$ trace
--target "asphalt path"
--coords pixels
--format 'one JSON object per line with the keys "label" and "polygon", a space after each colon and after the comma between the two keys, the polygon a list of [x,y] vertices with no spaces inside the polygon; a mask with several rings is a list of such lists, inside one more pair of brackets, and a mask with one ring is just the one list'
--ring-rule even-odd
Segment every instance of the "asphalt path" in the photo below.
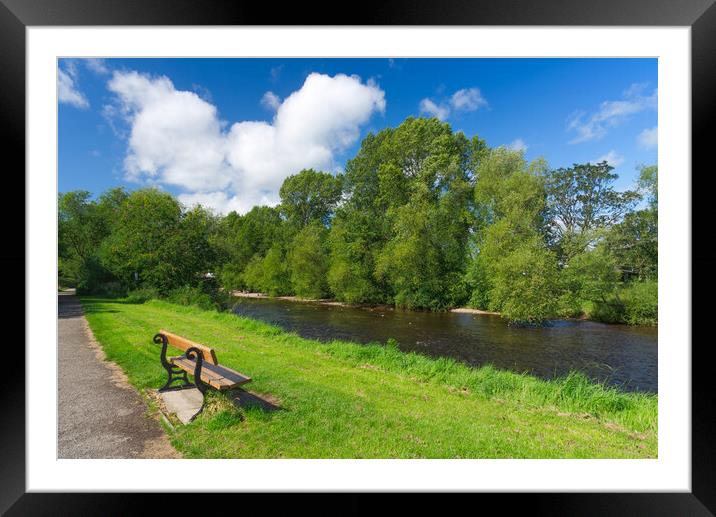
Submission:
{"label": "asphalt path", "polygon": [[59,293],[58,298],[58,333],[59,337],[58,362],[58,458],[177,458],[181,457],[171,445],[158,420],[148,414],[145,402],[127,380],[126,376],[116,364],[106,361],[103,352],[92,336],[78,299],[71,293]]}

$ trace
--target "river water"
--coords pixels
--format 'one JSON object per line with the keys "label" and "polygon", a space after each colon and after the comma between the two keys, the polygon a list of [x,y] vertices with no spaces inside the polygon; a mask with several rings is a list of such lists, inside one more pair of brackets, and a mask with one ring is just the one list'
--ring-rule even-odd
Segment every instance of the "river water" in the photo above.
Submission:
{"label": "river water", "polygon": [[530,373],[546,379],[566,374],[569,370],[579,370],[591,378],[631,391],[657,392],[657,329],[653,327],[636,327],[575,320],[558,320],[543,328],[522,328],[509,326],[499,316],[444,312],[422,312],[377,308],[363,308],[332,306],[315,303],[303,303],[274,299],[240,298],[234,313],[269,322],[305,337],[325,341],[338,339],[362,343],[376,342],[384,343],[390,338],[396,339],[400,349],[432,356],[447,356],[474,366],[490,363],[499,368]]}

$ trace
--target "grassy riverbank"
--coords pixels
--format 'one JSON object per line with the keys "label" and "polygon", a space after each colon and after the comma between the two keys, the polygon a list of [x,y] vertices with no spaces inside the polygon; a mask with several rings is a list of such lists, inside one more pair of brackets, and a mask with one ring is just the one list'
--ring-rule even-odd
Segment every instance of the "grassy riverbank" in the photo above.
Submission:
{"label": "grassy riverbank", "polygon": [[245,387],[281,407],[274,412],[256,407],[235,408],[224,394],[211,393],[207,409],[192,423],[169,432],[172,443],[185,457],[224,458],[404,458],[427,457],[454,458],[652,458],[657,456],[657,396],[624,393],[592,383],[579,374],[551,382],[490,368],[468,368],[449,359],[435,359],[401,352],[394,346],[365,346],[342,342],[323,343],[307,340],[256,320],[157,301],[134,305],[125,301],[83,297],[81,301],[93,332],[108,356],[125,370],[131,383],[142,392],[162,386],[166,376],[158,360],[159,347],[150,340],[158,328],[165,328],[215,348],[220,362],[252,376],[253,382]]}

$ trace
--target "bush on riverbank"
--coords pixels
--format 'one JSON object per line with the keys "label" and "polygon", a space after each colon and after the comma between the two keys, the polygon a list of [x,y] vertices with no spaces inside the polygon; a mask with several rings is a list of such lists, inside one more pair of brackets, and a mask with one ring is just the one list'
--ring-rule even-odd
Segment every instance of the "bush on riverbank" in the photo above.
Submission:
{"label": "bush on riverbank", "polygon": [[625,311],[624,319],[626,323],[634,325],[656,325],[658,318],[658,285],[656,281],[647,281],[643,282],[634,282],[621,294],[624,301]]}
{"label": "bush on riverbank", "polygon": [[620,323],[634,325],[656,325],[658,321],[658,285],[656,281],[645,281],[643,282],[633,282],[626,287],[621,289],[606,301],[594,303],[588,313],[591,319],[607,323]]}
{"label": "bush on riverbank", "polygon": [[172,442],[187,457],[302,457],[306,458],[427,457],[457,458],[594,457],[657,457],[657,396],[625,392],[593,382],[576,373],[551,382],[490,367],[472,368],[448,358],[435,359],[413,353],[402,353],[394,343],[365,345],[336,341],[325,343],[304,339],[261,321],[154,300],[141,304],[118,303],[111,300],[82,297],[82,303],[92,330],[110,359],[119,363],[137,389],[156,389],[165,381],[165,373],[159,364],[150,337],[160,328],[166,328],[216,349],[221,363],[250,375],[255,380],[246,388],[275,402],[281,409],[267,412],[255,407],[236,410],[224,395],[209,392],[207,409],[192,423],[172,431]]}
{"label": "bush on riverbank", "polygon": [[148,287],[140,288],[129,292],[123,299],[130,303],[141,304],[154,299],[159,300],[163,300],[180,305],[197,307],[206,310],[226,311],[234,305],[235,301],[231,294],[221,289],[216,285],[207,281],[202,287],[192,287],[186,286],[171,290],[166,293],[162,293],[156,289]]}

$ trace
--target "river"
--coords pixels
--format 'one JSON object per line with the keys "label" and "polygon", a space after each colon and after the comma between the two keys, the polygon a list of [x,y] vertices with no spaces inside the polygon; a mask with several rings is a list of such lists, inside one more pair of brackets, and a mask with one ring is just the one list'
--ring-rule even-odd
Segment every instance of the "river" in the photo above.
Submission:
{"label": "river", "polygon": [[572,320],[553,321],[550,326],[539,328],[522,328],[509,326],[499,316],[445,312],[423,312],[376,308],[345,307],[274,299],[240,298],[234,312],[238,314],[268,322],[305,337],[325,341],[338,339],[362,343],[377,342],[384,343],[390,338],[396,339],[401,350],[412,351],[431,356],[447,356],[474,366],[490,363],[499,368],[528,373],[547,379],[566,374],[569,370],[578,370],[593,378],[628,391],[657,392],[657,328],[602,324],[597,322]]}

